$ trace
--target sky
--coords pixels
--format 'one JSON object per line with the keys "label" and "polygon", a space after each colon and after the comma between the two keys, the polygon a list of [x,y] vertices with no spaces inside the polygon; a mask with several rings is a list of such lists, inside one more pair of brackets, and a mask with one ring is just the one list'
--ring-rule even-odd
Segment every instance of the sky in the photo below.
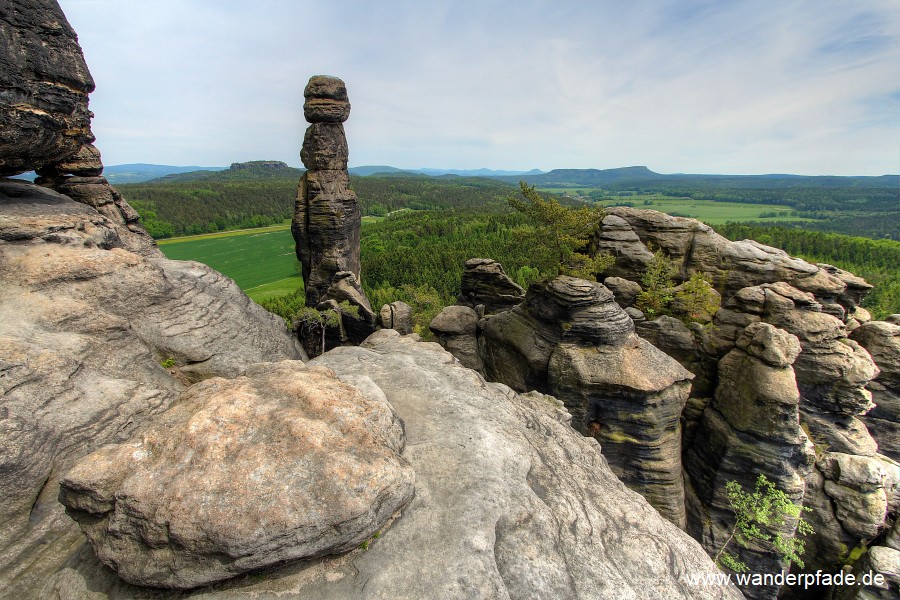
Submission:
{"label": "sky", "polygon": [[345,80],[352,107],[346,126],[351,165],[389,165],[402,168],[497,169],[611,168],[643,164],[660,173],[881,175],[900,173],[900,0],[614,0],[573,1],[365,0],[58,0],[79,38],[98,89],[91,96],[94,132],[105,164],[144,163],[215,166],[250,160],[282,160],[296,167],[306,123],[302,116],[303,88],[311,75],[329,74]]}

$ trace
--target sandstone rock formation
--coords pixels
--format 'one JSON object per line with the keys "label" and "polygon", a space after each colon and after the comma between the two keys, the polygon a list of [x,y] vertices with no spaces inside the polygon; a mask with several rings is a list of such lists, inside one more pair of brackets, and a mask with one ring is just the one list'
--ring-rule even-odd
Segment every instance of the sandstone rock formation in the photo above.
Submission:
{"label": "sandstone rock formation", "polygon": [[4,42],[0,51],[0,128],[4,133],[0,146],[0,176],[36,170],[39,176],[38,183],[95,208],[119,226],[118,235],[122,246],[141,255],[163,257],[155,243],[139,223],[139,215],[101,175],[103,167],[90,126],[91,113],[88,109],[88,95],[95,87],[74,33],[54,0],[13,0],[0,6],[0,35]]}
{"label": "sandstone rock formation", "polygon": [[679,420],[689,393],[692,375],[671,358],[635,334],[633,322],[614,301],[612,293],[601,284],[567,276],[560,276],[545,283],[531,286],[523,303],[508,311],[486,318],[480,326],[479,349],[487,379],[504,383],[521,392],[534,389],[555,394],[573,414],[576,429],[597,438],[613,470],[627,485],[640,492],[665,516],[681,526],[685,521],[681,467],[681,436]]}
{"label": "sandstone rock formation", "polygon": [[619,207],[609,209],[594,243],[597,250],[607,251],[616,256],[616,264],[606,273],[637,282],[652,258],[648,245],[659,249],[678,264],[681,279],[687,279],[690,273],[699,272],[707,274],[725,301],[742,288],[768,283],[785,282],[802,291],[813,293],[819,302],[829,307],[829,312],[842,317],[847,310],[853,308],[871,287],[860,278],[826,265],[820,267],[792,257],[783,251],[749,240],[733,242],[717,234],[711,227],[694,219],[670,216],[656,211]]}
{"label": "sandstone rock formation", "polygon": [[[185,596],[209,599],[270,596],[335,600],[347,598],[445,599],[466,598],[741,598],[733,587],[689,585],[687,576],[717,572],[698,544],[658,515],[640,496],[628,490],[611,474],[595,442],[572,431],[567,413],[554,399],[535,393],[518,395],[502,384],[487,383],[438,347],[383,329],[359,347],[338,347],[311,362],[326,367],[370,397],[384,395],[405,424],[406,446],[403,455],[416,472],[416,494],[397,520],[375,540],[348,554],[297,563],[273,572],[227,582]],[[46,584],[42,597],[54,599],[150,599],[157,592],[123,584],[89,555],[80,554]]]}
{"label": "sandstone rock formation", "polygon": [[507,276],[501,264],[491,259],[479,258],[474,258],[466,261],[462,276],[458,304],[475,309],[479,305],[484,306],[484,314],[492,314],[508,310],[524,301],[525,291]]}
{"label": "sandstone rock formation", "polygon": [[[857,544],[870,542],[884,527],[888,514],[897,508],[896,481],[900,474],[897,463],[878,453],[878,446],[859,417],[872,407],[872,394],[865,386],[879,373],[869,354],[854,340],[848,339],[845,325],[836,315],[825,313],[825,307],[815,295],[781,282],[739,289],[716,315],[714,339],[719,352],[728,351],[749,324],[761,322],[770,323],[796,336],[803,348],[794,365],[800,401],[800,420],[816,449],[815,467],[807,473],[802,503],[812,509],[807,518],[817,533],[808,540],[804,560],[808,569],[837,572]],[[755,452],[769,452],[774,449],[768,442]],[[695,445],[699,450],[702,446],[699,434]],[[815,590],[808,593],[821,594],[826,590]]]}
{"label": "sandstone rock formation", "polygon": [[347,170],[348,150],[343,124],[349,115],[350,108],[345,85],[340,79],[324,76],[315,76],[310,79],[305,91],[304,115],[311,124],[305,134],[301,158],[308,171],[301,177],[292,228],[298,258],[302,266],[308,306],[314,306],[324,299],[336,273],[349,270],[358,281],[360,277],[359,242],[361,213],[356,196],[349,186],[349,176]]}
{"label": "sandstone rock formation", "polygon": [[[41,597],[36,591],[69,555],[82,536],[56,500],[59,479],[75,460],[107,443],[123,441],[171,405],[188,382],[215,376],[236,376],[248,363],[303,357],[281,321],[248,299],[232,281],[202,264],[146,257],[125,250],[120,227],[91,207],[34,184],[9,180],[0,182],[0,352],[0,390],[4,399],[0,419],[0,447],[3,451],[0,489],[4,490],[0,511],[0,587],[11,597]],[[159,364],[171,360],[171,374]]]}
{"label": "sandstone rock formation", "polygon": [[88,108],[88,94],[94,90],[94,83],[77,42],[77,37],[55,0],[7,0],[0,6],[0,125],[3,135],[0,141],[0,176],[12,175],[66,159],[94,140],[90,127],[91,114]]}
{"label": "sandstone rock formation", "polygon": [[[800,398],[792,365],[801,350],[797,337],[766,323],[753,323],[744,330],[734,348],[719,362],[719,384],[711,403],[703,412],[695,440],[686,453],[685,468],[691,484],[688,490],[689,520],[688,530],[712,554],[717,553],[730,537],[735,518],[725,492],[725,483],[736,480],[745,490],[752,491],[761,473],[797,505],[802,503],[805,492],[805,480],[815,460],[813,446],[800,426],[799,413]],[[784,567],[772,552],[735,544],[728,549],[750,568],[751,573],[778,573]],[[754,586],[742,589],[748,598],[773,598],[778,591],[778,587]],[[792,536],[797,525],[793,522],[776,531]]]}
{"label": "sandstone rock formation", "polygon": [[413,469],[399,455],[405,442],[402,426],[384,396],[366,397],[322,367],[306,369],[300,361],[256,364],[236,379],[213,378],[195,385],[182,394],[175,406],[156,418],[153,424],[129,440],[106,446],[79,460],[61,481],[60,499],[88,537],[98,557],[128,583],[156,587],[190,589],[249,571],[294,560],[351,550],[367,539],[413,496]]}
{"label": "sandstone rock formation", "polygon": [[452,305],[444,308],[430,323],[429,328],[437,339],[440,345],[458,359],[462,365],[482,374],[484,373],[484,365],[479,353],[477,337],[478,316],[474,309],[467,306]]}
{"label": "sandstone rock formation", "polygon": [[404,302],[400,301],[395,301],[383,306],[379,313],[379,323],[383,329],[393,329],[404,335],[409,334],[413,332],[413,315],[412,308]]}
{"label": "sandstone rock formation", "polygon": [[335,77],[313,76],[309,81],[305,90],[304,116],[310,124],[304,138],[301,158],[307,170],[300,180],[292,226],[297,256],[301,264],[306,296],[306,305],[321,310],[335,309],[334,303],[348,301],[360,313],[357,319],[342,313],[341,326],[329,332],[327,348],[347,341],[359,343],[375,330],[377,318],[361,288],[359,251],[361,212],[356,195],[350,188],[347,168],[348,150],[343,124],[349,116],[350,107],[344,82]]}

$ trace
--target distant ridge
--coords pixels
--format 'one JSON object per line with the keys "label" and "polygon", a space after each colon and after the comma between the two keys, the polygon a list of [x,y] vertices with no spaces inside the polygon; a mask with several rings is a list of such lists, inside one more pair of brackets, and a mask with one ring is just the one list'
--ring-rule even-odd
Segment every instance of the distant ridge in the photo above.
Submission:
{"label": "distant ridge", "polygon": [[147,183],[175,183],[201,180],[206,181],[249,180],[274,179],[298,179],[304,170],[291,167],[282,161],[250,161],[239,163],[233,163],[226,169],[195,171],[171,174],[148,181]]}
{"label": "distant ridge", "polygon": [[200,171],[221,171],[227,167],[180,166],[139,163],[117,165],[108,165],[104,167],[103,174],[111,184],[138,183],[162,177],[166,175]]}

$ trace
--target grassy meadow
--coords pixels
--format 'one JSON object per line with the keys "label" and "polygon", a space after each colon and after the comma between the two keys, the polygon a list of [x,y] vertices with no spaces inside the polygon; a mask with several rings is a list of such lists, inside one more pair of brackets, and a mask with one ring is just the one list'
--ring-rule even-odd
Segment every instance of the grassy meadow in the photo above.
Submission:
{"label": "grassy meadow", "polygon": [[204,263],[232,278],[252,299],[258,302],[292,292],[302,286],[300,267],[295,254],[294,243],[288,223],[276,226],[159,240],[159,247],[168,258],[179,260],[193,260]]}
{"label": "grassy meadow", "polygon": [[[605,207],[623,205],[641,209],[649,209],[673,215],[695,218],[711,225],[720,225],[730,222],[772,223],[777,222],[805,222],[813,219],[791,216],[795,209],[789,206],[766,204],[755,204],[692,199],[688,197],[675,197],[658,194],[608,197],[601,199],[598,203]],[[543,192],[563,194],[581,200],[590,202],[589,192],[596,191],[590,188],[538,188]]]}

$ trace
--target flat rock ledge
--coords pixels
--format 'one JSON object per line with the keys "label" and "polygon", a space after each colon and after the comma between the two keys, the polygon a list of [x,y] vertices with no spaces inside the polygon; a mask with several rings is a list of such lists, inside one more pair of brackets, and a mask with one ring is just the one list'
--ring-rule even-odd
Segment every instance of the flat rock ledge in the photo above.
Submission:
{"label": "flat rock ledge", "polygon": [[400,456],[404,443],[403,425],[382,394],[370,393],[367,397],[323,367],[308,368],[300,361],[254,364],[236,379],[213,378],[193,386],[147,430],[124,443],[107,445],[77,462],[61,481],[60,500],[88,538],[98,558],[130,584],[185,590],[292,560],[346,551],[355,548],[377,531],[414,495],[414,469]]}

